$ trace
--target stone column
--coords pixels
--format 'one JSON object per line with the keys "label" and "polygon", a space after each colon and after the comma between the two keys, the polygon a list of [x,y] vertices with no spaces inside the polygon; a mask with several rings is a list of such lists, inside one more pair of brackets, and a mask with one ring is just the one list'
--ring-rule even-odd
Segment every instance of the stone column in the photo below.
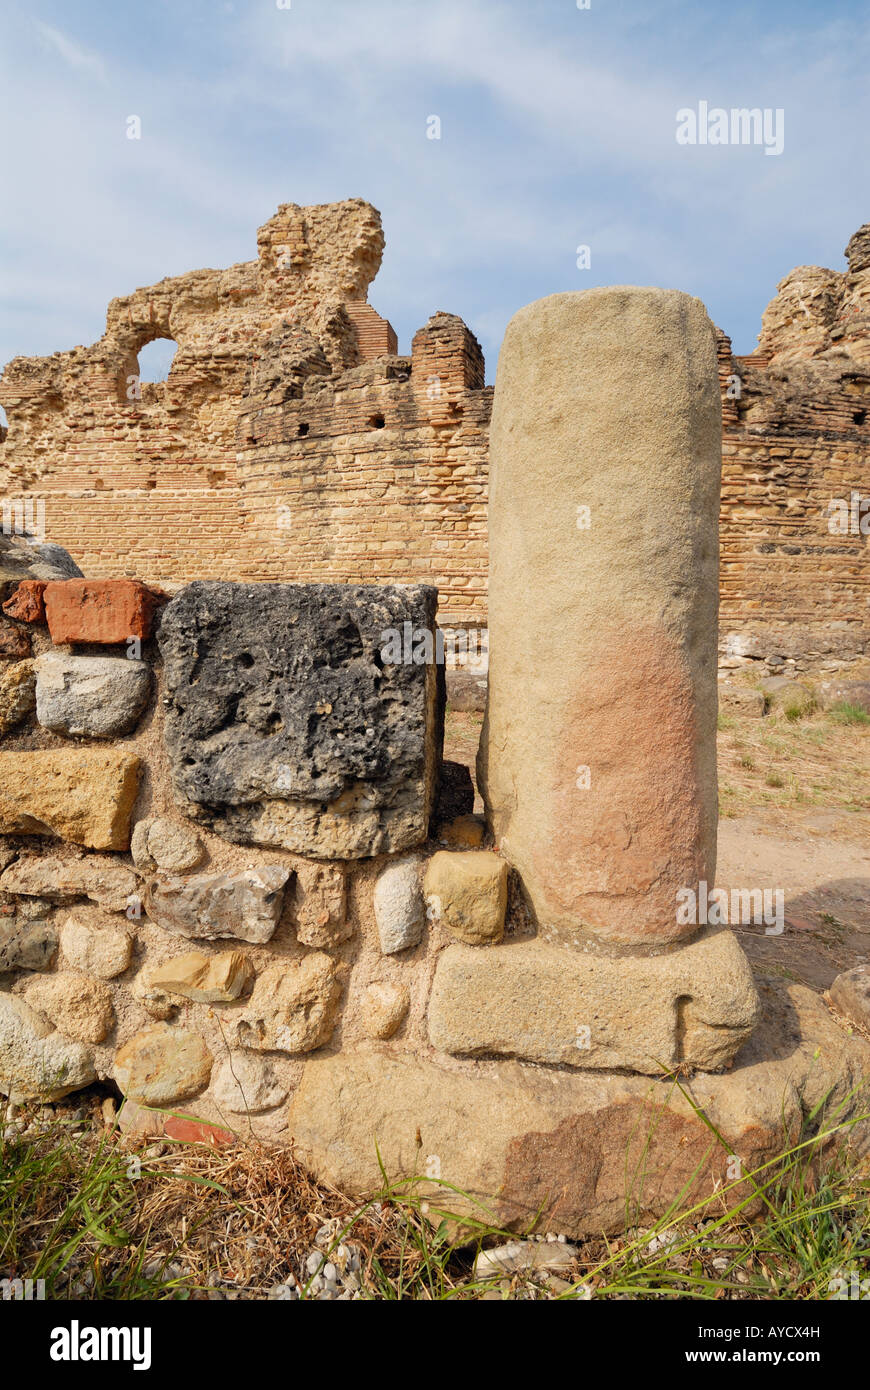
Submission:
{"label": "stone column", "polygon": [[718,520],[721,455],[721,412],[714,329],[700,301],[677,291],[616,286],[551,296],[521,309],[508,326],[498,365],[490,448],[490,673],[488,705],[479,759],[479,778],[499,850],[520,872],[544,938],[653,946],[695,934],[696,924],[677,921],[677,889],[714,883],[717,820],[716,733],[717,697]]}

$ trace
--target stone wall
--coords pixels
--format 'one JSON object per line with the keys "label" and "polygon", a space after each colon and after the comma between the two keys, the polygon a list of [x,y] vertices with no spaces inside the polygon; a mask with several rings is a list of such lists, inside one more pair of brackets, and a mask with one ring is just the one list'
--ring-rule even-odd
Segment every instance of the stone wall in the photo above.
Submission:
{"label": "stone wall", "polygon": [[[220,1143],[288,1140],[316,1176],[364,1196],[390,1177],[418,1179],[453,1210],[481,1198],[494,1222],[591,1235],[704,1198],[733,1180],[734,1153],[747,1173],[775,1157],[830,1094],[840,1123],[861,1111],[870,1048],[842,1032],[813,992],[773,979],[759,993],[736,935],[707,910],[715,841],[715,634],[719,408],[714,330],[698,302],[675,292],[617,289],[554,297],[515,316],[499,375],[493,436],[493,605],[498,643],[480,752],[486,820],[474,815],[469,769],[443,761],[445,682],[432,584],[239,583],[199,578],[170,596],[136,579],[89,576],[58,545],[0,532],[0,1092],[17,1103],[50,1102],[96,1081],[117,1086],[127,1133]],[[284,327],[252,371],[238,427],[252,469],[273,469],[289,440],[318,438],[317,398],[328,391],[353,427],[393,408],[457,436],[463,400],[483,398],[480,353],[458,320],[435,318],[415,345],[430,395],[390,357],[331,371],[330,359],[355,349],[346,314],[320,339]],[[525,374],[546,358],[553,400],[541,432]],[[564,631],[583,636],[527,671],[526,651]],[[626,445],[624,420],[659,398],[662,412]],[[647,527],[623,583],[618,539]],[[585,533],[576,526],[577,496],[588,498],[600,524]],[[588,349],[577,367],[582,341],[607,345],[603,372]],[[622,323],[632,325],[632,370],[622,353]],[[285,359],[306,361],[301,394]]]}

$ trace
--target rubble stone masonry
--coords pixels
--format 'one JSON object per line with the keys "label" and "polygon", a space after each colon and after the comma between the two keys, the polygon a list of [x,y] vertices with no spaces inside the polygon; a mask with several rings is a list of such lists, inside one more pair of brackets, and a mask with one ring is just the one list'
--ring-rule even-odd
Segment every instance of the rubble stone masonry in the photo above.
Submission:
{"label": "rubble stone masonry", "polygon": [[[434,583],[440,592],[440,623],[485,625],[487,577],[487,453],[492,397],[479,344],[459,317],[438,312],[415,335],[410,356],[398,355],[394,331],[366,301],[384,246],[379,213],[359,199],[317,207],[283,206],[258,232],[258,259],[223,270],[196,270],[110,302],[105,336],[91,347],[11,361],[0,380],[0,400],[9,418],[8,436],[0,443],[0,491],[14,519],[16,503],[44,501],[46,532],[72,553],[88,577],[134,577],[159,585],[195,579]],[[734,655],[849,657],[865,649],[870,633],[870,540],[857,525],[843,534],[832,528],[831,502],[851,503],[870,493],[867,404],[870,387],[870,225],[849,242],[847,272],[800,266],[785,278],[764,315],[758,350],[734,359],[724,333],[719,340],[724,419],[721,531],[721,630],[723,650]],[[179,346],[166,382],[138,383],[138,352],[156,338],[174,339]]]}

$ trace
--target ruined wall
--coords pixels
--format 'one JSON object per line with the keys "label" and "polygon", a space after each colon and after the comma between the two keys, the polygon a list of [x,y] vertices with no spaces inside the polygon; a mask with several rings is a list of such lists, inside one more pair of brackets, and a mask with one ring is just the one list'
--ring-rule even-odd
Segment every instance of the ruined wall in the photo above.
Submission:
{"label": "ruined wall", "polygon": [[[481,620],[485,587],[486,430],[490,405],[479,346],[460,320],[439,313],[416,335],[411,358],[397,358],[394,330],[365,301],[384,245],[379,214],[361,199],[321,207],[283,206],[258,233],[258,260],[226,269],[194,271],[111,301],[104,338],[91,347],[8,364],[0,386],[10,428],[0,447],[0,497],[43,500],[46,530],[93,576],[135,575],[159,583],[200,577],[242,579],[419,579],[439,585],[443,618]],[[137,387],[138,351],[156,338],[174,339],[179,346],[166,382]]]}
{"label": "ruined wall", "polygon": [[870,422],[870,228],[858,231],[847,246],[848,270],[844,275],[817,267],[800,267],[786,276],[764,314],[758,350],[746,357],[732,358],[727,338],[720,343],[724,428],[721,520],[720,639],[726,658],[820,659],[843,663],[866,649],[870,636],[870,512],[861,526],[854,504],[852,522],[845,534],[836,522],[841,512],[834,504],[870,495]]}
{"label": "ruined wall", "polygon": [[[379,216],[366,202],[353,200],[311,209],[286,204],[258,233],[258,260],[221,271],[193,271],[110,303],[105,336],[96,345],[39,359],[14,359],[0,381],[0,398],[11,424],[0,450],[0,497],[44,501],[46,530],[93,576],[136,575],[160,584],[202,577],[240,580],[428,582],[439,587],[441,623],[486,625],[488,435],[492,400],[479,345],[460,319],[438,312],[415,336],[410,357],[397,355],[394,331],[365,300],[384,248]],[[786,277],[765,314],[759,349],[747,358],[732,358],[727,337],[719,339],[724,423],[721,531],[721,635],[725,661],[751,658],[848,660],[865,648],[870,630],[868,538],[857,529],[838,535],[829,528],[831,501],[869,493],[866,404],[870,373],[870,229],[862,228],[849,243],[847,273],[803,266]],[[167,382],[142,385],[141,399],[127,399],[140,348],[159,336],[179,342]]]}

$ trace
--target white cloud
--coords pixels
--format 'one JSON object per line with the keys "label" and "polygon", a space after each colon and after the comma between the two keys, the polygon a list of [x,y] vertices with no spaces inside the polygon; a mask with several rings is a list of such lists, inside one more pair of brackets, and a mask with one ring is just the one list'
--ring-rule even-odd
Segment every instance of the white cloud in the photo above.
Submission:
{"label": "white cloud", "polygon": [[60,30],[41,21],[35,21],[36,27],[46,44],[56,52],[70,68],[104,79],[106,75],[105,65],[99,56],[88,51]]}

